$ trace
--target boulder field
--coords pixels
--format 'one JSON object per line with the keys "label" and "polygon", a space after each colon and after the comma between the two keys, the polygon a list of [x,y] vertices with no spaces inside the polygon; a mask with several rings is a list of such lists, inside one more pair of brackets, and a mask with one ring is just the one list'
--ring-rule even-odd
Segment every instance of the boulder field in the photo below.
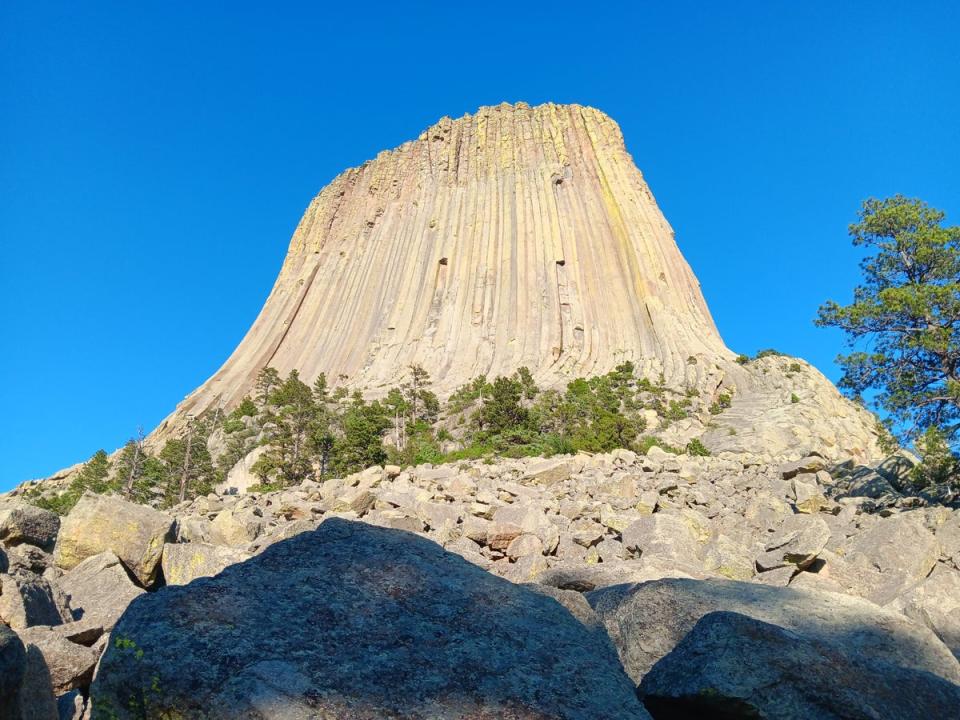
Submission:
{"label": "boulder field", "polygon": [[206,496],[162,511],[109,496],[85,495],[65,519],[25,503],[15,491],[0,500],[0,720],[225,718],[569,718],[946,718],[960,715],[960,512],[941,499],[910,492],[904,479],[910,460],[899,455],[873,467],[831,463],[814,454],[782,465],[756,464],[728,453],[720,457],[676,456],[654,449],[643,457],[630,452],[399,468],[390,466],[268,493]]}

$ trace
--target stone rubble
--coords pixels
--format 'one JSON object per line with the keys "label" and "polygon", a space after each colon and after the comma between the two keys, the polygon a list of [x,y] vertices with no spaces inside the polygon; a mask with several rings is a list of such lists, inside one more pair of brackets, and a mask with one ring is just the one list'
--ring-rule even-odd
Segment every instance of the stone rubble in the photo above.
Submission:
{"label": "stone rubble", "polygon": [[[26,654],[10,651],[34,697],[60,697],[60,707],[87,712],[94,667],[125,610],[138,598],[149,599],[165,587],[193,587],[198,580],[253,561],[336,518],[421,537],[470,565],[516,584],[530,584],[568,608],[579,621],[610,638],[628,675],[652,698],[648,708],[697,690],[675,680],[677,663],[749,621],[759,623],[753,652],[772,652],[796,632],[804,639],[776,668],[782,673],[824,653],[859,677],[870,670],[853,656],[867,651],[896,677],[913,678],[918,670],[937,676],[923,691],[940,703],[960,680],[960,511],[937,498],[906,492],[902,457],[869,467],[812,456],[776,466],[733,454],[705,457],[619,450],[609,454],[380,468],[267,493],[205,496],[162,512],[111,497],[85,496],[64,522],[11,496],[0,499],[0,515],[9,527],[0,559],[0,618],[19,635]],[[750,700],[754,709],[771,706],[762,692]],[[865,707],[883,694],[878,691],[855,699]],[[873,635],[843,631],[857,623],[872,629]],[[794,698],[798,708],[818,697],[816,692]],[[697,624],[709,612],[722,615],[703,626]],[[643,679],[661,659],[665,663],[649,681]],[[718,657],[710,673],[731,660]],[[385,568],[399,558],[384,555]],[[728,588],[718,600],[716,588]]]}

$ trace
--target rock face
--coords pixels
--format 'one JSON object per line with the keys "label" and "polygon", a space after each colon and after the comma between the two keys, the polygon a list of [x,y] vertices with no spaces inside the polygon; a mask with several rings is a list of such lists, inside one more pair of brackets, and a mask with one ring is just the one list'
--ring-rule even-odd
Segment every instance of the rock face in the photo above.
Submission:
{"label": "rock face", "polygon": [[333,519],[312,531],[272,546],[261,555],[209,579],[147,595],[133,603],[115,628],[91,691],[96,714],[117,718],[358,718],[513,718],[517,720],[648,718],[609,643],[594,630],[586,628],[553,598],[495,577],[431,543],[407,533]]}
{"label": "rock face", "polygon": [[[541,387],[559,386],[573,377],[603,374],[629,359],[643,376],[679,390],[697,389],[716,399],[720,391],[733,397],[733,407],[717,420],[709,445],[722,449],[762,448],[773,453],[805,447],[867,459],[876,454],[872,415],[844,400],[826,378],[805,363],[769,377],[766,362],[749,369],[737,364],[718,334],[695,276],[679,251],[673,233],[626,148],[619,126],[602,112],[582,105],[489,106],[455,120],[444,118],[415,139],[335,178],[309,205],[294,234],[276,284],[246,337],[216,374],[184,400],[152,436],[156,444],[178,432],[187,416],[236,405],[252,389],[258,372],[269,365],[284,375],[295,368],[308,383],[322,371],[374,397],[401,383],[412,363],[429,370],[435,392],[444,397],[474,377],[508,375],[525,365]],[[251,481],[245,465],[237,465],[227,483],[238,487]]]}

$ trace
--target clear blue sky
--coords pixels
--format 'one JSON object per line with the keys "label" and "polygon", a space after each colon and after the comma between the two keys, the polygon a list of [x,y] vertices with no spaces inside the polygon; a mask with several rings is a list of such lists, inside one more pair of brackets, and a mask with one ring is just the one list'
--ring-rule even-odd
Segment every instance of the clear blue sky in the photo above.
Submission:
{"label": "clear blue sky", "polygon": [[0,489],[87,458],[96,448],[116,449],[142,425],[149,430],[228,356],[258,312],[280,267],[290,234],[311,197],[338,172],[415,136],[435,120],[503,101],[574,102],[596,106],[615,118],[700,280],[727,345],[747,354],[768,346],[805,357],[836,379],[835,355],[843,349],[840,335],[811,326],[817,307],[827,297],[846,301],[859,274],[845,230],[863,198],[900,192],[924,198],[960,223],[960,15],[955,2],[739,2],[509,3],[15,2],[0,3],[0,307],[4,343],[0,355]]}

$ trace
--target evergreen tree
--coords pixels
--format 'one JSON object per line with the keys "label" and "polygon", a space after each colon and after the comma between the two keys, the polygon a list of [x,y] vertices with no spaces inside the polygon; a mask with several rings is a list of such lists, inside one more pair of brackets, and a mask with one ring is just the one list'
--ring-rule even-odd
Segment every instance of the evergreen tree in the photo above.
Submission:
{"label": "evergreen tree", "polygon": [[875,403],[912,436],[931,428],[937,428],[949,442],[960,436],[960,226],[943,226],[945,214],[920,201],[899,195],[883,200],[867,199],[859,214],[859,221],[848,228],[854,244],[866,248],[870,254],[861,263],[863,282],[854,289],[854,303],[844,306],[831,301],[821,306],[816,324],[845,330],[852,348],[861,343],[866,348],[838,358],[844,373],[840,387],[857,398],[869,391],[876,391]]}
{"label": "evergreen tree", "polygon": [[391,421],[384,408],[378,401],[367,405],[360,393],[356,391],[343,416],[343,436],[335,442],[334,455],[334,470],[340,477],[372,466],[384,463],[387,457],[382,440],[383,434],[391,425]]}

